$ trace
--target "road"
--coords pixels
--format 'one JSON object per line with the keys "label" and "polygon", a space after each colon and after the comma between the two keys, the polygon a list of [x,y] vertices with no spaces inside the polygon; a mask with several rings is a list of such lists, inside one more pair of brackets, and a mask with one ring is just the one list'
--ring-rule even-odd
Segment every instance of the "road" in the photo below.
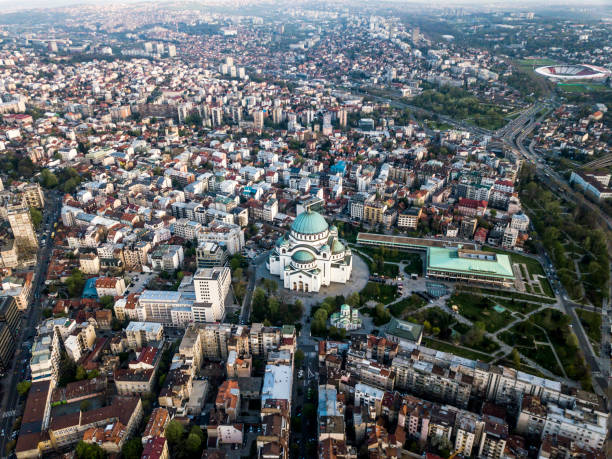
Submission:
{"label": "road", "polygon": [[488,136],[493,135],[491,131],[460,121],[454,119],[444,115],[438,114],[420,107],[408,104],[400,100],[394,94],[390,94],[390,97],[385,97],[373,94],[365,89],[343,88],[359,95],[366,95],[376,100],[388,103],[391,106],[402,109],[407,109],[414,113],[418,113],[429,117],[433,119],[434,117],[442,122],[450,125],[457,129],[469,132],[474,135],[483,136]]}
{"label": "road", "polygon": [[250,261],[248,269],[249,282],[242,303],[240,315],[240,324],[246,324],[250,323],[251,306],[252,298],[256,283],[256,266],[260,263],[270,254],[267,250]]}
{"label": "road", "polygon": [[[512,126],[504,130],[504,141],[511,145],[525,161],[535,165],[537,177],[544,183],[557,193],[561,192],[564,198],[578,205],[585,205],[591,209],[602,225],[612,230],[612,220],[604,214],[599,207],[579,196],[574,191],[559,174],[538,158],[533,148],[533,141],[526,149],[525,141],[528,134],[535,128],[537,123],[549,112],[545,111],[537,120],[533,116],[546,106],[537,104],[532,109],[522,114]],[[584,306],[572,301],[558,278],[549,276],[549,281],[558,294],[557,296],[566,313],[570,317],[573,330],[578,339],[579,345],[591,370],[594,390],[601,395],[605,394],[608,388],[609,364],[602,373],[599,357],[593,348],[575,310]],[[549,256],[540,245],[540,255],[548,266],[553,264]]]}
{"label": "road", "polygon": [[23,408],[16,390],[17,383],[25,379],[29,369],[29,352],[24,355],[23,344],[27,342],[32,343],[30,337],[35,335],[35,329],[39,322],[42,310],[40,298],[46,276],[49,260],[52,252],[53,242],[50,235],[54,232],[54,224],[59,218],[61,207],[61,194],[51,193],[46,196],[46,204],[43,214],[43,229],[39,233],[44,236],[46,243],[39,249],[37,266],[35,270],[32,303],[22,318],[22,328],[19,334],[16,350],[11,369],[3,379],[4,393],[0,407],[0,411],[3,415],[0,421],[0,427],[7,435],[0,435],[0,453],[4,458],[6,443],[11,440],[10,435],[14,421],[20,414]]}

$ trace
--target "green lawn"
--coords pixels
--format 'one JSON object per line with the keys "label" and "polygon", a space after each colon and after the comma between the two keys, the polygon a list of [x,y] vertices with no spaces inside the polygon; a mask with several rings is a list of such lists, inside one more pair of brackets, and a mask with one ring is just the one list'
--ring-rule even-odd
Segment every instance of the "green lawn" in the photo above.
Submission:
{"label": "green lawn", "polygon": [[535,304],[513,299],[500,299],[496,298],[492,300],[497,304],[517,312],[524,314],[528,313],[539,308],[541,306]]}
{"label": "green lawn", "polygon": [[538,345],[535,347],[517,347],[517,349],[521,354],[537,363],[558,376],[563,376],[563,373],[559,367],[555,358],[552,348],[548,345]]}
{"label": "green lawn", "polygon": [[513,320],[512,314],[507,310],[501,313],[494,310],[495,302],[491,299],[467,293],[455,293],[449,300],[448,305],[452,307],[454,305],[458,305],[460,314],[473,322],[483,322],[487,331],[492,333],[502,328],[508,324]]}
{"label": "green lawn", "polygon": [[444,352],[448,352],[462,357],[474,360],[480,360],[485,362],[489,362],[493,360],[495,356],[471,350],[470,350],[455,346],[449,343],[429,338],[423,338],[423,345],[430,348],[439,350]]}
{"label": "green lawn", "polygon": [[558,365],[548,341],[545,331],[529,320],[517,324],[510,329],[498,335],[498,338],[510,346],[514,347],[524,356],[536,362],[543,367],[557,375],[564,376]]}
{"label": "green lawn", "polygon": [[483,246],[483,250],[508,255],[513,263],[525,264],[529,271],[530,275],[546,275],[543,268],[538,260],[528,256],[522,255],[496,248],[487,246]]}
{"label": "green lawn", "polygon": [[360,293],[360,300],[362,304],[372,300],[380,303],[387,304],[391,302],[397,298],[397,286],[384,284],[373,282],[368,282],[364,288]]}
{"label": "green lawn", "polygon": [[568,377],[581,382],[583,389],[588,390],[592,387],[591,383],[590,374],[583,356],[578,344],[578,340],[569,326],[570,320],[568,316],[557,310],[548,308],[533,315],[530,320],[545,329],[558,357],[562,364]]}
{"label": "green lawn", "polygon": [[554,60],[546,58],[541,58],[543,59],[522,59],[517,62],[519,66],[530,67],[537,66],[535,67],[554,65],[558,62]]}
{"label": "green lawn", "polygon": [[421,276],[423,272],[423,260],[420,254],[412,253],[405,253],[406,257],[404,261],[408,263],[404,268],[405,274],[416,274]]}
{"label": "green lawn", "polygon": [[561,91],[572,93],[597,92],[601,92],[610,90],[603,84],[589,83],[558,83],[557,86]]}
{"label": "green lawn", "polygon": [[398,250],[394,248],[390,249],[382,247],[374,247],[358,245],[355,245],[357,251],[361,252],[373,258],[378,255],[383,257],[385,262],[391,262],[412,261],[416,255],[420,258],[420,255],[412,252],[406,252]]}
{"label": "green lawn", "polygon": [[506,297],[509,299],[522,300],[537,302],[543,304],[552,304],[557,301],[554,299],[549,299],[524,293],[514,292],[515,291],[500,290],[470,286],[469,288],[462,286],[458,286],[456,291],[468,291],[472,293],[476,293],[486,295],[492,295]]}
{"label": "green lawn", "polygon": [[598,347],[601,341],[601,334],[602,320],[601,313],[597,312],[588,311],[583,309],[576,309],[576,312],[586,332],[594,347]]}
{"label": "green lawn", "polygon": [[535,341],[547,342],[547,337],[545,331],[538,327],[533,323],[529,321],[524,321],[515,325],[508,330],[503,332],[498,335],[498,338],[510,346],[516,346],[535,347]]}
{"label": "green lawn", "polygon": [[389,309],[392,315],[398,318],[403,319],[405,315],[415,311],[427,304],[420,296],[414,294],[409,297],[402,300],[390,306]]}

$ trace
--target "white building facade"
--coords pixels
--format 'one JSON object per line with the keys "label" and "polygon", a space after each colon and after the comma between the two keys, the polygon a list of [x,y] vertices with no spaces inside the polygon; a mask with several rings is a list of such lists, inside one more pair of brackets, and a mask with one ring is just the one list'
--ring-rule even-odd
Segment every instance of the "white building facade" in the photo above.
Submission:
{"label": "white building facade", "polygon": [[352,269],[352,255],[350,249],[346,247],[339,241],[337,227],[330,227],[323,217],[319,213],[312,211],[306,211],[296,217],[289,233],[279,239],[267,262],[267,267],[271,274],[280,276],[285,288],[296,291],[313,292],[318,292],[322,286],[329,286],[331,282],[344,283],[349,281]]}

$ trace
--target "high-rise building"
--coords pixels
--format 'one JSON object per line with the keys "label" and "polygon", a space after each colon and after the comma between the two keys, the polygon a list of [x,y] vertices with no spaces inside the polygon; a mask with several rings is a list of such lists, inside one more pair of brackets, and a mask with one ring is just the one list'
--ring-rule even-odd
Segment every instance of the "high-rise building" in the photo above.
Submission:
{"label": "high-rise building", "polygon": [[17,303],[13,297],[9,296],[0,297],[0,323],[6,323],[8,326],[12,334],[16,337],[18,332],[19,324],[21,318],[21,314],[18,308]]}
{"label": "high-rise building", "polygon": [[168,56],[171,57],[175,57],[176,55],[176,49],[175,45],[169,44],[168,47]]}
{"label": "high-rise building", "polygon": [[412,40],[414,44],[417,44],[419,42],[420,38],[420,30],[418,27],[414,27],[412,31]]}
{"label": "high-rise building", "polygon": [[4,371],[9,368],[11,360],[15,351],[17,333],[21,315],[17,307],[15,300],[11,297],[0,297],[0,369]]}
{"label": "high-rise building", "polygon": [[281,107],[275,107],[272,112],[273,123],[278,124],[282,122],[283,118],[283,111]]}
{"label": "high-rise building", "polygon": [[212,122],[213,126],[218,126],[222,124],[223,122],[223,109],[219,107],[214,107],[216,108],[212,108],[211,113]]}
{"label": "high-rise building", "polygon": [[16,242],[19,247],[34,249],[38,249],[38,243],[28,208],[22,204],[18,204],[16,205],[9,205],[7,208],[7,215]]}
{"label": "high-rise building", "polygon": [[10,367],[10,362],[14,353],[16,344],[14,337],[11,332],[9,327],[6,323],[0,322],[0,370],[5,371]]}
{"label": "high-rise building", "polygon": [[338,117],[339,125],[342,127],[346,127],[347,123],[347,111],[343,109],[339,110],[337,115]]}
{"label": "high-rise building", "polygon": [[[229,267],[216,267],[212,268],[201,268],[197,270],[193,278],[196,300],[193,307],[194,315],[195,322],[214,322],[221,321],[225,314],[225,304],[231,283],[231,273]],[[199,312],[200,316],[203,312],[204,317],[195,317]]]}
{"label": "high-rise building", "polygon": [[44,195],[42,189],[39,184],[35,183],[31,183],[23,186],[20,188],[20,192],[25,205],[41,209],[45,206]]}
{"label": "high-rise building", "polygon": [[259,130],[263,129],[264,123],[264,112],[261,110],[257,110],[253,112],[254,124],[254,128]]}

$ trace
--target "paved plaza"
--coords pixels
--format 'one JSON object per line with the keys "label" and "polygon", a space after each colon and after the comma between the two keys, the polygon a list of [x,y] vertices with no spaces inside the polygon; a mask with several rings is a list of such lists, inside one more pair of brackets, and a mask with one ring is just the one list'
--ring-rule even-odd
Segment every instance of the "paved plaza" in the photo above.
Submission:
{"label": "paved plaza", "polygon": [[301,292],[291,291],[283,287],[279,276],[275,276],[270,274],[266,267],[265,258],[256,265],[256,273],[257,285],[262,281],[260,280],[266,278],[275,280],[279,286],[278,293],[280,297],[291,299],[299,298],[305,306],[305,316],[309,315],[311,306],[321,302],[328,297],[334,297],[340,295],[347,297],[352,293],[361,291],[368,282],[369,274],[369,270],[365,261],[359,256],[353,253],[353,265],[350,280],[347,284],[333,283],[326,287],[322,287],[320,291],[316,293],[312,292]]}

